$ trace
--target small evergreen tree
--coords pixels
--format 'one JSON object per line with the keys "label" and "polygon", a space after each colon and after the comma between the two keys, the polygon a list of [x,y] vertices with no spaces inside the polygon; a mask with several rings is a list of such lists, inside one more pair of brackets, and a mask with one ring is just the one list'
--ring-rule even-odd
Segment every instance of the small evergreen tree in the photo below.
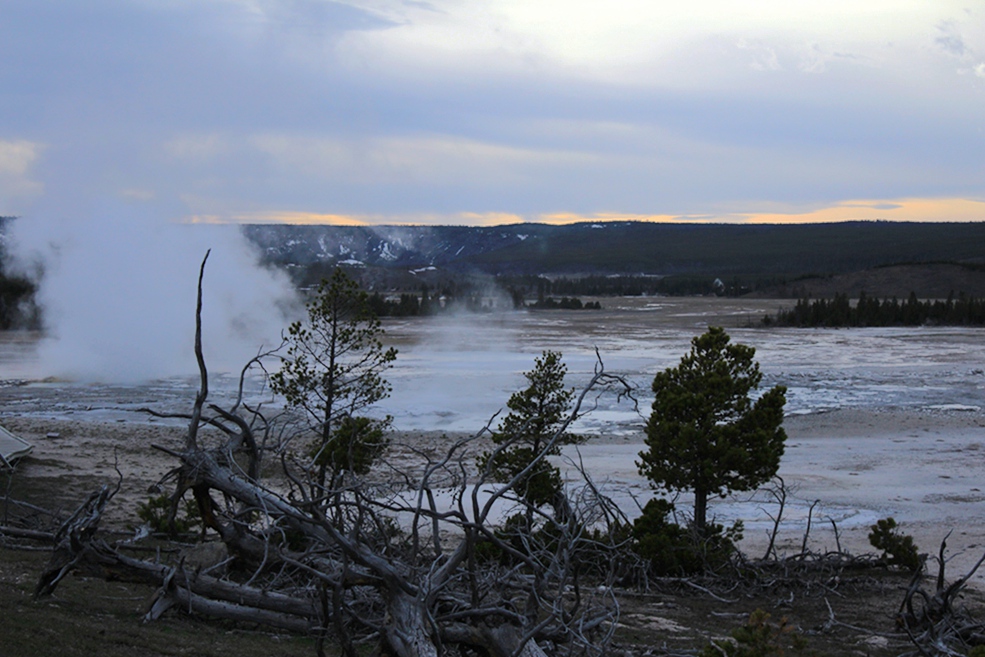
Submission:
{"label": "small evergreen tree", "polygon": [[882,550],[880,560],[887,565],[900,567],[915,573],[923,567],[923,561],[915,544],[913,537],[902,533],[894,518],[889,517],[878,520],[876,524],[872,525],[868,537],[870,544],[877,549]]}
{"label": "small evergreen tree", "polygon": [[271,376],[271,386],[275,392],[284,396],[289,406],[304,410],[319,438],[312,449],[313,463],[318,466],[317,484],[324,488],[328,472],[332,472],[333,482],[347,472],[364,473],[387,445],[383,429],[388,422],[359,417],[358,413],[389,395],[390,387],[382,375],[396,358],[396,348],[384,348],[381,339],[384,332],[378,319],[371,309],[368,295],[340,268],[336,268],[331,277],[322,281],[314,297],[307,303],[307,320],[294,322],[288,329],[288,347],[280,371]]}
{"label": "small evergreen tree", "polygon": [[580,437],[567,432],[560,433],[571,407],[574,391],[564,386],[566,368],[559,352],[545,351],[535,362],[535,367],[524,374],[529,386],[513,394],[507,403],[510,412],[500,423],[492,438],[499,449],[484,453],[479,459],[480,468],[489,470],[498,480],[509,481],[531,468],[517,483],[516,491],[529,505],[524,530],[532,530],[534,508],[555,502],[562,490],[561,472],[546,460],[546,456],[559,454],[562,446],[582,441]]}
{"label": "small evergreen tree", "polygon": [[754,359],[755,349],[731,342],[723,328],[711,327],[706,333],[693,339],[690,353],[683,357],[679,365],[656,375],[653,384],[655,398],[647,428],[646,449],[637,463],[642,475],[648,477],[655,488],[671,491],[694,490],[694,522],[696,529],[703,531],[706,524],[707,500],[710,495],[724,496],[730,491],[750,490],[766,482],[777,472],[787,436],[782,428],[785,388],[777,385],[754,402],[749,394],[758,387],[762,376]]}

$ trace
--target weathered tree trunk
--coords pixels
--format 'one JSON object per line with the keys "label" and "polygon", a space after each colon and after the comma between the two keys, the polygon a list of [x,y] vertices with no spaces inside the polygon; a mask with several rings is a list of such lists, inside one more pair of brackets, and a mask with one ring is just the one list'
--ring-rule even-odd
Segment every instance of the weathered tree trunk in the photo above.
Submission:
{"label": "weathered tree trunk", "polygon": [[442,626],[442,637],[445,642],[470,646],[493,657],[546,657],[546,654],[534,639],[529,639],[518,653],[522,637],[520,631],[513,625],[505,624],[490,626],[484,624],[472,625],[461,623],[455,623]]}
{"label": "weathered tree trunk", "polygon": [[694,493],[695,498],[694,505],[694,524],[696,529],[703,534],[706,526],[707,506],[708,492],[702,489],[696,489]]}
{"label": "weathered tree trunk", "polygon": [[399,657],[437,657],[438,653],[424,606],[420,600],[401,591],[397,591],[390,594],[387,606],[387,624],[384,636],[390,650]]}
{"label": "weathered tree trunk", "polygon": [[[142,582],[163,587],[157,598],[172,596],[178,601],[188,601],[192,595],[199,599],[213,599],[230,603],[229,610],[237,606],[240,610],[269,611],[272,615],[249,618],[242,612],[227,614],[210,614],[234,620],[249,620],[262,623],[272,619],[285,619],[270,625],[296,631],[300,628],[310,629],[319,619],[319,611],[313,599],[295,597],[272,591],[266,591],[179,568],[148,562],[123,555],[100,539],[76,543],[73,552],[57,552],[39,580],[49,584],[42,588],[39,584],[39,596],[51,594],[59,581],[52,577],[62,571],[62,563],[66,558],[79,567],[107,579]],[[204,610],[206,605],[198,605]]]}
{"label": "weathered tree trunk", "polygon": [[187,589],[175,586],[156,598],[146,616],[146,620],[155,620],[174,605],[193,614],[226,620],[258,624],[279,629],[305,634],[315,632],[318,624],[310,620],[283,613],[213,599],[193,593]]}

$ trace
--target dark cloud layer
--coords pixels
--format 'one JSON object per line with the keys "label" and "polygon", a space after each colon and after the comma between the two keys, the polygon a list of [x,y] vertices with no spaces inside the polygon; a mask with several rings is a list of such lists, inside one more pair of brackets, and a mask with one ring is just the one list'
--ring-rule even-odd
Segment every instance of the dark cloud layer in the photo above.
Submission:
{"label": "dark cloud layer", "polygon": [[[718,213],[750,203],[829,204],[857,198],[948,197],[983,198],[981,153],[985,142],[980,109],[985,96],[981,17],[930,2],[893,33],[867,34],[863,26],[839,27],[837,18],[805,16],[802,26],[784,9],[726,29],[702,14],[693,32],[670,33],[653,21],[653,53],[628,6],[615,2],[610,12],[625,11],[626,43],[563,15],[556,18],[569,33],[556,34],[551,21],[530,21],[512,5],[493,3],[330,2],[317,0],[204,1],[200,2],[7,0],[0,11],[0,213],[30,213],[102,198],[124,198],[174,217],[302,211],[397,217],[414,213],[510,212],[529,217],[544,213]],[[622,25],[617,16],[595,16],[600,23]]]}

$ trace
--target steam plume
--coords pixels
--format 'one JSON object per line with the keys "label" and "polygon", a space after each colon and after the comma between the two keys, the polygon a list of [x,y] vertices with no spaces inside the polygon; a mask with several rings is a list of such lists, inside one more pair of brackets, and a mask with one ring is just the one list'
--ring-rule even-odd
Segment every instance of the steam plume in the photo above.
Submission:
{"label": "steam plume", "polygon": [[278,342],[281,328],[285,326],[283,307],[294,299],[287,277],[257,267],[253,255],[237,228],[229,226],[180,225],[111,208],[82,221],[26,217],[15,222],[14,243],[20,264],[41,263],[40,300],[47,334],[40,348],[42,374],[87,381],[134,382],[195,372],[193,338],[197,268],[207,249],[212,249],[204,283],[203,342],[210,369],[237,369],[262,346]]}

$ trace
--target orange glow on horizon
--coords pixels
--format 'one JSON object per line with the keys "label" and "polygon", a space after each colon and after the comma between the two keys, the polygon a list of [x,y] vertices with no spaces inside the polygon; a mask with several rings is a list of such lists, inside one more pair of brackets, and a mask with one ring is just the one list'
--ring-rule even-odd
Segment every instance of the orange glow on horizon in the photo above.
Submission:
{"label": "orange glow on horizon", "polygon": [[972,222],[985,221],[985,201],[959,198],[941,199],[915,199],[911,198],[887,201],[875,201],[867,200],[845,201],[833,206],[797,213],[760,213],[743,215],[745,223],[822,223],[852,221],[947,222]]}
{"label": "orange glow on horizon", "polygon": [[555,212],[527,216],[503,212],[464,212],[447,214],[353,215],[293,211],[275,211],[226,215],[195,215],[185,219],[185,223],[226,224],[266,223],[275,224],[356,226],[387,225],[461,225],[485,227],[529,222],[556,225],[579,223],[633,222],[672,223],[728,223],[771,224],[824,223],[856,221],[931,222],[972,222],[985,221],[985,200],[961,198],[929,199],[923,197],[886,200],[847,200],[823,207],[753,212],[711,212],[700,214],[652,214],[605,212],[585,215],[571,212]]}

